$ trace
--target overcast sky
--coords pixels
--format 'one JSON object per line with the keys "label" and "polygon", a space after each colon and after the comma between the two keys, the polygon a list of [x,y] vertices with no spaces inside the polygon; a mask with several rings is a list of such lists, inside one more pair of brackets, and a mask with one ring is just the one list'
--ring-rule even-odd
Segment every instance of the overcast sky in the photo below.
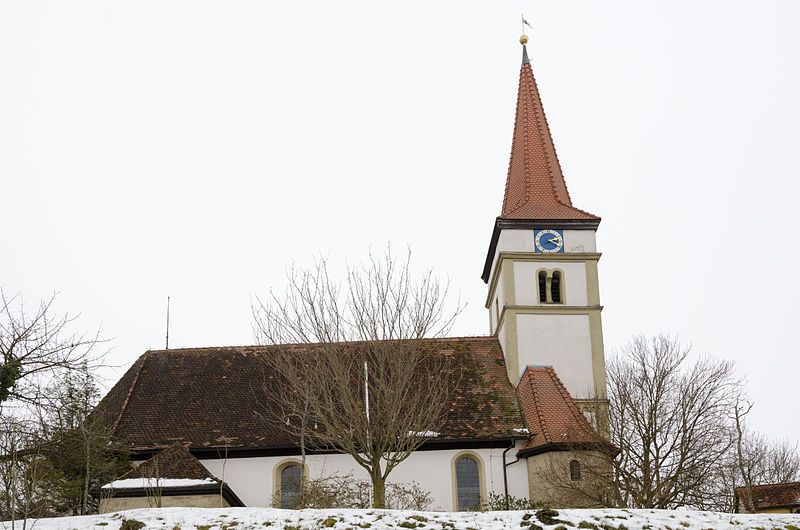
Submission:
{"label": "overcast sky", "polygon": [[31,302],[58,290],[61,310],[81,313],[82,329],[102,328],[112,340],[110,384],[147,348],[163,348],[166,296],[172,296],[171,347],[251,344],[250,297],[282,286],[287,266],[323,253],[335,260],[357,259],[388,241],[412,248],[417,266],[433,266],[469,303],[453,334],[471,335],[488,333],[481,272],[495,216],[499,214],[509,156],[520,59],[520,9],[534,26],[529,51],[574,205],[604,217],[598,235],[605,343],[609,353],[636,333],[670,332],[693,344],[694,352],[732,359],[748,382],[755,426],[776,438],[800,439],[796,394],[800,370],[798,240],[798,144],[800,137],[798,1],[683,0],[667,2],[634,0],[329,2],[315,1],[38,1],[0,2],[0,285]]}

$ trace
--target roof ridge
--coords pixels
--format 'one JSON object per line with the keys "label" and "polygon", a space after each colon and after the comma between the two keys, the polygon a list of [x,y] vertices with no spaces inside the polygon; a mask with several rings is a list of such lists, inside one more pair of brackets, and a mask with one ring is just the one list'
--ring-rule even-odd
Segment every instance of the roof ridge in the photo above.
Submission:
{"label": "roof ridge", "polygon": [[[523,153],[523,167],[524,175],[528,176],[530,167],[528,157],[528,152],[529,144],[528,139],[530,114],[534,114],[534,120],[536,118],[530,101],[526,101],[524,106],[525,118],[522,125]],[[531,187],[530,179],[525,178],[525,200],[523,204],[528,203],[531,198]],[[521,84],[525,78],[524,74],[526,70],[524,63],[520,74],[521,78]],[[527,64],[527,69],[531,71],[529,62]],[[522,46],[526,54],[527,51],[525,46]],[[522,95],[522,91],[520,89],[520,95]],[[537,122],[537,130],[538,128],[538,120]]]}
{"label": "roof ridge", "polygon": [[531,369],[531,373],[527,376],[527,381],[530,387],[535,406],[535,413],[546,442],[551,442],[552,440],[542,414],[543,405],[539,396],[538,390],[534,384],[532,374],[533,367],[527,367],[526,371]]}
{"label": "roof ridge", "polygon": [[140,356],[141,361],[140,365],[124,399],[118,415],[111,430],[112,434],[115,434],[125,412],[131,397],[139,380],[140,375],[147,360],[150,354],[150,349]]}
{"label": "roof ridge", "polygon": [[[530,71],[530,75],[527,81],[529,85],[529,91],[539,95],[541,113],[534,113],[534,118],[540,142],[545,146],[548,137],[551,143],[553,142],[543,105],[541,105],[541,96],[539,93],[537,84],[530,63],[522,66]],[[553,165],[550,159],[550,154],[546,148],[543,152],[548,170],[547,172],[555,201],[563,204],[558,195],[554,178]],[[526,167],[526,175],[527,173],[527,149],[525,153]],[[556,158],[559,172],[561,172],[560,164]],[[526,179],[527,187],[530,187],[529,180],[531,179]],[[526,198],[526,202],[530,201],[529,194]],[[545,136],[545,129],[547,134],[547,139]],[[527,134],[526,136],[526,144],[527,142]],[[571,204],[567,205],[564,206],[571,206]],[[543,121],[544,127],[542,125]]]}
{"label": "roof ridge", "polygon": [[[160,476],[158,478],[164,479],[179,478],[193,478],[191,477],[174,477],[164,476],[164,474],[170,474],[165,470],[171,462],[168,458],[180,458],[192,466],[207,478],[223,484],[223,481],[216,476],[201,463],[199,459],[192,454],[190,449],[184,444],[180,443],[175,444],[159,450],[143,461],[141,465],[129,470],[117,479],[123,479],[129,477],[137,478],[142,472],[146,472],[148,468],[144,467],[152,463],[158,466]],[[181,468],[188,473],[191,470],[182,464]]]}
{"label": "roof ridge", "polygon": [[[800,481],[793,481],[791,482],[782,482],[762,484],[755,484],[749,487],[754,488],[784,487],[789,486],[800,486]],[[746,488],[749,486],[741,486],[734,488],[738,490]]]}
{"label": "roof ridge", "polygon": [[[148,354],[189,351],[226,350],[257,348],[267,348],[293,346],[316,346],[326,344],[338,344],[343,345],[356,344],[370,342],[390,342],[402,340],[417,340],[415,339],[408,338],[404,339],[357,340],[328,343],[324,342],[306,343],[264,344],[252,344],[217,346],[210,346],[194,347],[147,350],[144,355]],[[497,338],[493,335],[461,335],[450,337],[425,337],[419,340],[428,341],[448,341],[471,340],[490,340]]]}
{"label": "roof ridge", "polygon": [[[514,157],[514,140],[518,127],[520,104],[522,100],[522,95],[520,91],[518,91],[517,104],[516,102],[515,111],[514,126],[512,134],[512,138],[511,147],[508,165],[507,175],[510,175],[512,169]],[[504,216],[503,215],[502,209],[504,209],[508,199],[510,184],[510,179],[506,178],[504,195],[500,217]],[[516,205],[515,209],[519,208],[520,205]],[[520,79],[522,74],[522,69],[520,73]]]}
{"label": "roof ridge", "polygon": [[586,418],[580,411],[572,396],[568,392],[555,371],[553,367],[547,367],[546,370],[557,388],[559,392],[564,399],[574,418],[585,427],[591,427]]}

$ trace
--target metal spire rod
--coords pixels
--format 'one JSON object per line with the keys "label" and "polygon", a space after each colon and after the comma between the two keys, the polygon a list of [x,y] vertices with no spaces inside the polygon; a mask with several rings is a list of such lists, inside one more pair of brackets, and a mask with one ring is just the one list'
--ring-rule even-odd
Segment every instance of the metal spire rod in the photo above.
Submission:
{"label": "metal spire rod", "polygon": [[169,324],[170,302],[170,298],[168,295],[167,300],[166,322],[166,342],[165,349],[168,350],[169,348]]}

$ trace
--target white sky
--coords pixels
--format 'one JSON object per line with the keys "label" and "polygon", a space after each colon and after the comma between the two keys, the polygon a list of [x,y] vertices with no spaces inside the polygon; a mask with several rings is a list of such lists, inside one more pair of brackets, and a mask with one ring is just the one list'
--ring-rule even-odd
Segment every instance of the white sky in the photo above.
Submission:
{"label": "white sky", "polygon": [[146,349],[163,347],[165,299],[172,296],[171,347],[252,343],[250,296],[283,285],[285,268],[294,260],[305,264],[319,251],[341,260],[363,257],[371,245],[411,245],[417,265],[434,265],[470,303],[454,334],[486,334],[488,326],[480,275],[495,215],[499,214],[509,154],[520,59],[520,8],[535,28],[529,50],[574,204],[603,217],[599,235],[605,345],[609,352],[636,333],[673,332],[694,345],[695,352],[735,359],[755,402],[754,425],[774,437],[800,438],[796,393],[800,363],[798,340],[798,190],[800,3],[791,1],[683,0],[668,2],[629,0],[339,2],[187,1],[0,2],[0,285],[33,301],[59,290],[61,309],[81,313],[85,330],[101,326],[113,340],[111,382]]}

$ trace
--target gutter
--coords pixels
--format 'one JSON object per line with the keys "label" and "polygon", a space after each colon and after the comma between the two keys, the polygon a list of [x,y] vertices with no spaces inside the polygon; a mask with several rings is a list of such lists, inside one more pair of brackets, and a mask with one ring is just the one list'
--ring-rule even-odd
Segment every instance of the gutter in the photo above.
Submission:
{"label": "gutter", "polygon": [[[432,438],[421,445],[414,451],[429,451],[459,449],[505,448],[508,440],[514,438],[485,438]],[[272,456],[293,456],[300,455],[300,449],[296,444],[287,446],[251,446],[231,447],[225,448],[227,459]],[[189,451],[194,457],[202,460],[207,459],[223,459],[223,447],[206,447],[188,446]],[[150,457],[167,447],[152,448],[131,448],[131,454],[136,459]],[[306,450],[307,454],[341,454],[335,448],[328,449]]]}
{"label": "gutter", "polygon": [[525,458],[549,452],[568,451],[595,451],[608,454],[612,457],[616,457],[621,452],[618,448],[611,444],[606,442],[577,442],[573,443],[565,442],[552,442],[543,445],[520,451],[519,456]]}
{"label": "gutter", "polygon": [[511,438],[509,447],[504,450],[502,454],[503,469],[504,491],[504,497],[505,509],[509,511],[509,502],[508,498],[509,496],[508,483],[507,468],[512,465],[520,461],[520,456],[518,451],[516,458],[513,462],[506,463],[506,455],[509,451],[515,447],[516,440]]}

